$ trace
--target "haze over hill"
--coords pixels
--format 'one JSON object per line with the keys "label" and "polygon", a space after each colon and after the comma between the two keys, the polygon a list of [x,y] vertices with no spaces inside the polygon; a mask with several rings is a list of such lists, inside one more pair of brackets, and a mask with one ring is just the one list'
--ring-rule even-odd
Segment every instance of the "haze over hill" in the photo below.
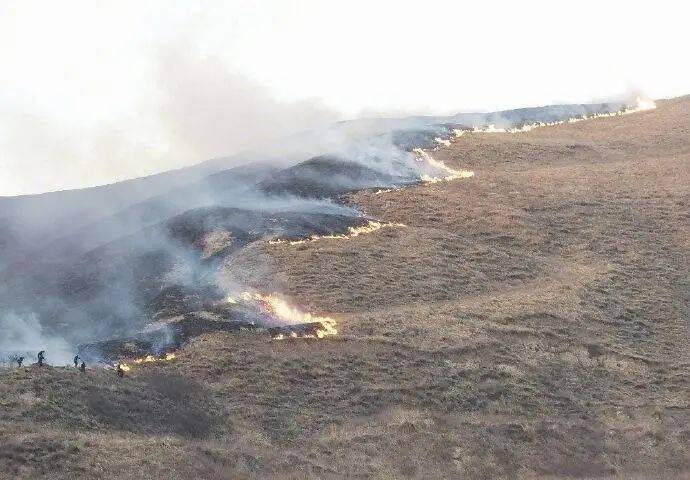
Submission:
{"label": "haze over hill", "polygon": [[[567,123],[568,118],[618,110],[621,105],[561,106],[495,113],[353,122],[296,141],[283,162],[261,161],[229,169],[222,159],[183,170],[100,188],[0,200],[4,215],[2,291],[3,326],[18,333],[0,349],[34,354],[50,338],[49,362],[65,362],[77,347],[93,361],[175,350],[175,360],[144,362],[119,382],[111,370],[95,369],[84,375],[62,368],[1,369],[0,471],[14,478],[132,477],[277,478],[437,478],[632,477],[681,478],[688,473],[688,350],[690,202],[690,97],[659,101],[656,109]],[[298,309],[303,319],[337,320],[338,335],[272,340],[260,327]],[[280,293],[290,304],[262,303],[256,293]],[[566,122],[529,129],[525,124]],[[520,133],[487,133],[514,127]],[[267,160],[255,151],[247,160]],[[151,337],[152,328],[171,337]],[[60,210],[65,218],[47,219]]]}
{"label": "haze over hill", "polygon": [[[28,196],[0,198],[3,253],[0,258],[4,281],[0,296],[5,311],[33,317],[48,330],[74,342],[100,338],[116,325],[118,333],[141,326],[154,311],[150,311],[151,298],[169,288],[196,288],[200,278],[168,279],[171,269],[206,273],[207,281],[213,283],[214,266],[196,258],[195,245],[199,238],[176,239],[176,217],[194,219],[196,209],[222,206],[248,210],[291,211],[362,216],[356,210],[333,202],[332,197],[351,190],[417,183],[423,174],[437,174],[436,167],[419,163],[410,152],[416,147],[435,146],[439,137],[447,138],[456,129],[494,125],[500,128],[567,119],[621,109],[623,104],[595,105],[563,105],[484,114],[471,113],[445,117],[420,117],[342,122],[326,130],[290,137],[268,152],[248,152],[236,158],[212,160],[190,168],[101,187]],[[304,234],[333,232],[339,229],[335,224],[324,231],[318,226]],[[349,225],[341,221],[340,230]],[[205,234],[214,229],[207,225]],[[244,162],[242,166],[226,168]]]}

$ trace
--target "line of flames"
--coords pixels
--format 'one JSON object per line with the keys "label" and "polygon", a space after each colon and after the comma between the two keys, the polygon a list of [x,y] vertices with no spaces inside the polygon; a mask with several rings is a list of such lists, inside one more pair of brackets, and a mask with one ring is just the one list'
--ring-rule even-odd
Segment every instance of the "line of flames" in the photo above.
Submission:
{"label": "line of flames", "polygon": [[[637,97],[635,107],[628,107],[618,111],[612,112],[598,113],[576,117],[561,121],[549,122],[537,122],[513,128],[497,128],[493,124],[483,127],[475,127],[471,130],[467,130],[453,129],[454,137],[459,137],[467,132],[476,133],[518,133],[527,132],[540,127],[553,126],[568,123],[574,123],[597,118],[614,117],[644,111],[655,109],[656,105],[654,101]],[[417,155],[417,159],[442,172],[442,176],[433,176],[426,174],[422,174],[421,181],[428,183],[434,183],[453,180],[460,178],[466,178],[474,176],[474,172],[466,170],[456,170],[449,167],[441,161],[435,159],[426,151],[420,148],[414,148],[413,153]],[[439,145],[447,147],[451,144],[450,140],[438,137],[434,139]]]}
{"label": "line of flames", "polygon": [[443,172],[441,176],[436,176],[436,177],[426,174],[421,174],[421,181],[428,183],[435,183],[443,181],[449,181],[461,178],[468,178],[474,176],[474,172],[467,170],[456,170],[451,168],[444,164],[444,162],[434,159],[428,152],[420,148],[414,148],[413,153],[417,155],[418,161],[424,162],[440,172]]}
{"label": "line of flames", "polygon": [[[567,123],[575,123],[591,119],[621,116],[643,111],[652,110],[656,108],[655,101],[644,99],[638,97],[635,106],[612,112],[597,113],[570,118],[566,120],[550,122],[537,122],[513,128],[496,128],[493,124],[483,127],[475,127],[470,131],[473,133],[521,133],[530,131],[542,127],[559,125]],[[466,132],[462,130],[454,130],[455,136],[460,136]]]}
{"label": "line of flames", "polygon": [[304,312],[298,308],[291,305],[286,301],[275,294],[264,294],[257,292],[242,292],[237,298],[231,296],[227,297],[226,302],[233,304],[237,304],[241,302],[248,303],[255,306],[264,314],[275,318],[286,326],[298,324],[317,323],[321,325],[315,332],[315,334],[309,334],[303,335],[293,332],[287,335],[283,334],[274,337],[275,341],[291,337],[296,338],[321,338],[338,334],[335,320],[329,317],[314,315],[308,312]]}
{"label": "line of flames", "polygon": [[379,195],[395,191],[399,190],[401,188],[387,188],[385,189],[379,189],[375,191],[374,192],[375,195]]}
{"label": "line of flames", "polygon": [[118,364],[122,370],[127,372],[131,370],[133,365],[139,365],[149,363],[161,362],[174,360],[177,356],[173,353],[167,353],[161,357],[157,357],[150,355],[132,360],[131,363],[119,363],[115,365],[116,368]]}
{"label": "line of flames", "polygon": [[[329,317],[316,316],[300,310],[274,294],[263,294],[256,292],[244,292],[239,295],[242,301],[256,305],[263,313],[274,317],[288,325],[294,324],[317,323],[321,326],[314,334],[301,335],[296,332],[278,335],[273,339],[280,340],[287,338],[322,338],[337,334],[336,321]],[[601,113],[548,123],[540,122],[509,129],[497,128],[493,125],[485,127],[474,127],[472,133],[521,133],[540,127],[577,122],[595,118],[620,116],[656,108],[654,101],[638,99],[636,107],[615,112]],[[400,223],[383,223],[369,220],[367,225],[356,227],[349,227],[347,233],[330,235],[312,236],[306,239],[292,241],[281,239],[268,241],[271,244],[288,244],[293,245],[325,239],[347,239],[388,227],[406,227]],[[446,174],[440,177],[432,177],[426,174],[421,175],[422,181],[432,183],[470,177],[474,176],[474,172],[466,170],[456,170],[435,159],[427,151],[417,148],[412,151],[418,155],[418,159]],[[168,353],[163,357],[156,357],[152,355],[135,359],[131,362],[136,365],[173,360],[177,357],[174,353]],[[131,371],[131,365],[127,363],[117,363],[123,371]],[[446,139],[436,138],[436,142],[444,146],[450,146],[450,141]],[[231,304],[239,303],[235,297],[229,297],[225,300]],[[467,131],[453,130],[457,138]],[[374,192],[380,194],[392,191],[394,189],[385,189]]]}
{"label": "line of flames", "polygon": [[388,223],[373,221],[369,220],[367,224],[355,227],[348,227],[348,229],[345,233],[341,234],[317,235],[313,235],[307,238],[298,240],[293,240],[281,239],[269,240],[269,244],[284,244],[295,245],[322,240],[341,240],[353,238],[365,234],[371,233],[384,228],[402,228],[407,226],[401,223]]}

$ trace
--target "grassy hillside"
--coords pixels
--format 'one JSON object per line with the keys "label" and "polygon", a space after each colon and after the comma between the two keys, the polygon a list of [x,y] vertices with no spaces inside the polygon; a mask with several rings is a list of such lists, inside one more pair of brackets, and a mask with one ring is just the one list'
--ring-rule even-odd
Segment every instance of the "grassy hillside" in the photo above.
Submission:
{"label": "grassy hillside", "polygon": [[405,188],[386,193],[362,192],[349,195],[348,201],[375,218],[407,225],[345,240],[322,240],[298,245],[257,243],[225,259],[223,267],[258,289],[283,292],[306,309],[338,318],[340,334],[334,338],[275,341],[258,332],[216,333],[198,337],[185,346],[174,361],[135,368],[124,380],[111,371],[29,367],[0,370],[0,475],[4,478],[380,478],[686,478],[690,471],[689,350],[690,284],[690,97],[660,102],[657,110],[538,129],[521,134],[465,134],[432,155],[450,166],[475,170],[474,178]]}

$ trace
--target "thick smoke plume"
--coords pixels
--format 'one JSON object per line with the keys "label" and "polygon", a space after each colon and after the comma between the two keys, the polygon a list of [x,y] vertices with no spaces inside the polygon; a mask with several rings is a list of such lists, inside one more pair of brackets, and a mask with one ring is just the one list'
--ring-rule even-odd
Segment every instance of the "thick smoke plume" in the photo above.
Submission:
{"label": "thick smoke plume", "polygon": [[75,125],[70,126],[42,113],[39,105],[0,109],[0,195],[34,193],[103,184],[190,165],[212,158],[231,155],[238,152],[259,147],[286,135],[324,125],[337,119],[337,114],[316,100],[310,99],[299,102],[283,102],[274,98],[270,91],[248,78],[230,71],[219,58],[200,55],[189,42],[179,42],[158,49],[151,59],[153,92],[127,116],[85,128]]}
{"label": "thick smoke plume", "polygon": [[36,360],[36,356],[39,351],[44,350],[48,352],[46,359],[51,364],[67,364],[72,360],[73,350],[65,340],[58,336],[46,333],[38,319],[33,315],[18,315],[9,312],[0,314],[0,357],[0,362],[8,362],[19,356],[25,357],[26,364]]}
{"label": "thick smoke plume", "polygon": [[273,98],[270,91],[241,75],[230,72],[222,61],[215,57],[201,57],[190,44],[182,42],[159,50],[156,60],[156,82],[160,89],[158,107],[160,122],[171,137],[176,139],[173,150],[187,152],[187,156],[198,161],[224,156],[243,150],[264,147],[273,141],[292,133],[325,125],[336,120],[338,115],[313,98],[299,102],[282,102]]}
{"label": "thick smoke plume", "polygon": [[[438,175],[432,161],[419,161],[413,150],[438,145],[459,129],[494,124],[513,126],[552,121],[618,109],[620,105],[568,105],[483,114],[461,114],[449,117],[417,117],[343,122],[282,138],[291,125],[315,124],[329,115],[302,104],[284,105],[269,99],[244,79],[228,74],[217,60],[200,58],[186,46],[160,52],[159,78],[167,78],[153,104],[180,152],[212,156],[238,142],[255,149],[234,157],[209,161],[189,169],[110,186],[27,198],[0,200],[0,312],[28,312],[21,315],[5,315],[0,326],[9,333],[0,351],[51,350],[49,361],[67,361],[80,343],[109,338],[126,339],[151,323],[204,311],[227,294],[252,287],[248,274],[234,270],[232,257],[237,254],[256,255],[255,249],[242,250],[254,242],[340,233],[364,220],[361,213],[333,199],[340,193],[363,188],[399,187]],[[255,257],[256,270],[271,269],[270,259]],[[154,347],[161,350],[171,340],[170,331]],[[237,100],[234,111],[223,107]]]}

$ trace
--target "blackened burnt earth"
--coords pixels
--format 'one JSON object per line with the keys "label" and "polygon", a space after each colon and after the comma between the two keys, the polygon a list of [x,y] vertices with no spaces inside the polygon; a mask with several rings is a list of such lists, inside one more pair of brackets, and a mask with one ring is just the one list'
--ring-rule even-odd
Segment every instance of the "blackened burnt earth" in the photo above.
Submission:
{"label": "blackened burnt earth", "polygon": [[320,156],[278,172],[259,184],[259,188],[270,195],[293,195],[305,198],[323,198],[332,197],[344,193],[368,188],[408,183],[416,181],[415,178],[388,174],[368,167],[356,162],[332,156]]}

